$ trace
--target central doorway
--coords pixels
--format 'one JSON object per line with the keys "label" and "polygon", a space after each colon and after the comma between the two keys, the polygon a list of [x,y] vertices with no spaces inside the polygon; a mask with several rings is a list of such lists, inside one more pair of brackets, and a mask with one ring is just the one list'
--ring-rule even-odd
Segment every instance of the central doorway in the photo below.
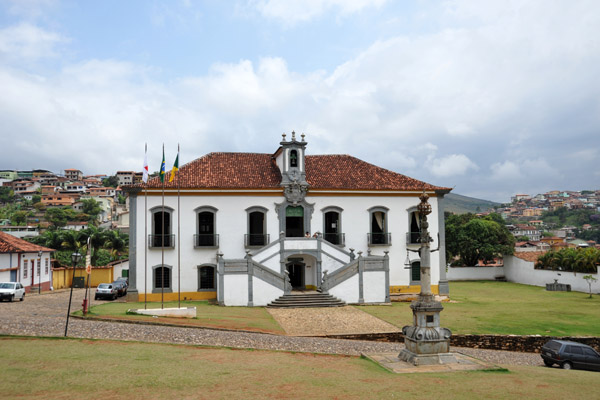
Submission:
{"label": "central doorway", "polygon": [[290,259],[286,265],[286,269],[289,273],[290,283],[292,287],[292,290],[305,290],[305,263],[300,259]]}
{"label": "central doorway", "polygon": [[288,206],[286,209],[286,222],[285,220],[286,228],[285,232],[287,237],[302,237],[305,235],[304,228],[304,211],[303,207],[299,206]]}

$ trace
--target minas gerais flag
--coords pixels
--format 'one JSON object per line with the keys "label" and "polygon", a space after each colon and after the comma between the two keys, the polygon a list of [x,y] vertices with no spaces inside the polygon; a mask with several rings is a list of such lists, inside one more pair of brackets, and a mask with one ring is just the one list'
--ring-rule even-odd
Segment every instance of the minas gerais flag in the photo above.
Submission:
{"label": "minas gerais flag", "polygon": [[172,182],[174,179],[175,175],[179,168],[179,145],[178,147],[178,151],[176,159],[172,168],[169,180],[169,182]]}

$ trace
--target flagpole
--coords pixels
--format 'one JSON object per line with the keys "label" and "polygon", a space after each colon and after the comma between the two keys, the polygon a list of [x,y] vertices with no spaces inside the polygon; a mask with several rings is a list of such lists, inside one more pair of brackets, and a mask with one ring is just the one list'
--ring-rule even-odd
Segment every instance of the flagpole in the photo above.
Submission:
{"label": "flagpole", "polygon": [[144,211],[145,219],[145,231],[144,238],[145,244],[144,248],[145,252],[144,279],[144,309],[147,309],[147,259],[148,247],[147,220],[148,213],[147,204],[148,175],[147,154],[147,142],[145,145],[145,154],[144,165],[143,178],[145,185],[144,193],[145,205],[145,213]]}
{"label": "flagpole", "polygon": [[[178,242],[177,246],[178,250],[178,308],[181,308],[181,290],[180,286],[181,282],[180,275],[180,248],[181,250],[180,241],[181,236],[180,229],[180,180],[178,175],[177,177],[177,191],[178,195],[177,200],[177,206],[178,228],[178,235],[177,233]],[[180,151],[178,142],[177,163],[177,168],[179,168],[179,153]]]}
{"label": "flagpole", "polygon": [[165,308],[164,307],[164,280],[165,272],[164,259],[165,225],[165,219],[164,196],[165,185],[164,181],[166,172],[165,169],[164,144],[163,142],[163,158],[161,166],[162,188],[162,214],[161,212],[162,220],[162,225],[161,256],[161,309]]}

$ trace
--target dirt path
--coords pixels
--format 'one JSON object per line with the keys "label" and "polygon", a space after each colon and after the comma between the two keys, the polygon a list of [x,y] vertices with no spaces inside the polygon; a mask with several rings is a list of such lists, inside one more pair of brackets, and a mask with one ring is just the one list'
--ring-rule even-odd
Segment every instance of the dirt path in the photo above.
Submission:
{"label": "dirt path", "polygon": [[343,307],[315,308],[295,308],[291,309],[279,308],[266,309],[275,319],[288,335],[295,336],[320,336],[338,334],[350,334],[400,332],[398,328],[358,309],[350,306]]}

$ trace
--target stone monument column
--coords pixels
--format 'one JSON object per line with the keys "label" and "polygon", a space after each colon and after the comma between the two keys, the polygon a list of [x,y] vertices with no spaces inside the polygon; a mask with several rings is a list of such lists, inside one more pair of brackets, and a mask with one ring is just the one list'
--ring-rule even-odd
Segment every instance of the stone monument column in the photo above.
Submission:
{"label": "stone monument column", "polygon": [[449,353],[449,345],[451,333],[449,329],[440,327],[440,313],[443,309],[440,302],[436,301],[431,289],[430,243],[432,240],[429,235],[427,217],[431,212],[431,206],[428,202],[429,196],[424,192],[420,197],[421,203],[417,206],[420,220],[420,229],[421,289],[418,299],[412,302],[411,307],[413,314],[413,324],[403,327],[402,331],[405,337],[405,349],[401,351],[398,357],[402,360],[417,365],[445,364],[457,362],[453,354]]}

